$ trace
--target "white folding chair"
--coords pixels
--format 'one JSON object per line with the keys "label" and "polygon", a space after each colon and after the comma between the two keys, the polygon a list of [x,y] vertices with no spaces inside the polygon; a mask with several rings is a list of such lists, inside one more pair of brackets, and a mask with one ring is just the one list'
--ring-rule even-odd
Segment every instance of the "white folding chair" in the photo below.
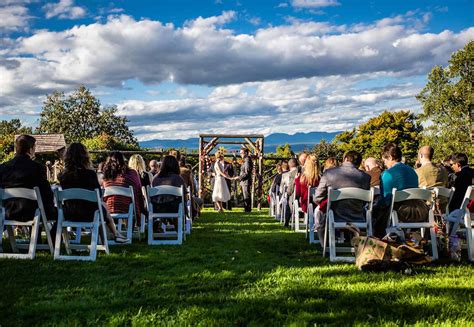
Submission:
{"label": "white folding chair", "polygon": [[[294,201],[294,228],[295,232],[308,233],[308,228],[309,216],[313,214],[311,199],[315,193],[317,188],[308,186],[307,212],[303,212],[300,206],[298,200]],[[302,218],[300,217],[302,212],[303,213]]]}
{"label": "white folding chair", "polygon": [[[109,254],[106,227],[101,206],[102,206],[100,191],[97,189],[93,191],[84,189],[74,188],[62,190],[55,190],[55,196],[58,209],[58,217],[54,255],[54,260],[71,260],[92,261],[96,261],[97,250],[102,250]],[[81,222],[65,220],[63,206],[65,201],[69,200],[80,200],[92,202],[97,204],[97,209],[91,222]],[[77,228],[79,231],[86,228],[91,230],[91,244],[70,244],[68,233],[63,229],[68,227]],[[90,251],[88,256],[71,255],[71,249],[86,250]],[[66,249],[67,255],[61,255],[61,241],[63,241]],[[99,233],[99,229],[101,229],[102,235],[102,245],[98,245]]]}
{"label": "white folding chair", "polygon": [[[323,244],[323,258],[325,255],[328,236],[329,238],[329,254],[331,262],[337,261],[354,262],[356,258],[345,256],[337,256],[337,251],[354,253],[354,248],[340,247],[336,248],[336,240],[335,235],[337,229],[343,229],[347,228],[351,225],[361,229],[366,229],[368,237],[372,235],[372,212],[374,192],[372,188],[369,190],[349,187],[351,188],[346,188],[337,189],[329,188],[328,191],[328,198],[325,229]],[[332,209],[332,205],[335,201],[348,200],[359,200],[367,203],[368,204],[365,216],[363,222],[336,222],[336,218]]]}
{"label": "white folding chair", "polygon": [[[52,239],[50,233],[51,229],[46,217],[44,207],[39,188],[35,187],[34,189],[20,188],[12,188],[0,189],[0,258],[30,259],[34,259],[37,249],[49,249],[52,255],[53,251]],[[33,219],[26,222],[6,219],[6,210],[3,205],[3,201],[16,198],[17,199],[21,198],[36,201],[38,206]],[[31,228],[30,239],[28,244],[18,244],[13,231],[13,226],[19,226]],[[2,235],[5,227],[6,229],[7,235],[14,253],[3,253],[2,242]],[[44,227],[48,244],[37,244],[39,238],[41,237],[40,230],[41,224]],[[28,254],[20,254],[18,248],[28,248]]]}
{"label": "white folding chair", "polygon": [[[438,258],[437,242],[436,237],[434,215],[433,207],[434,207],[433,195],[431,190],[419,188],[412,188],[398,191],[394,187],[392,190],[392,199],[390,212],[392,226],[401,229],[420,229],[423,237],[425,229],[429,229],[432,249],[432,256],[433,260],[437,260]],[[395,203],[399,203],[408,200],[420,200],[432,203],[429,209],[428,216],[425,221],[419,222],[399,222],[397,211],[394,209]]]}
{"label": "white folding chair", "polygon": [[[131,244],[133,235],[133,223],[135,216],[135,202],[134,191],[132,186],[127,187],[117,186],[109,186],[104,189],[103,197],[116,196],[120,196],[129,198],[130,200],[129,208],[127,213],[117,213],[109,212],[112,218],[117,221],[116,227],[119,233],[125,232],[128,242],[122,243],[116,243],[115,241],[111,240],[108,241],[109,245],[124,244]],[[124,225],[127,229],[123,230]],[[123,222],[126,221],[126,223]]]}
{"label": "white folding chair", "polygon": [[184,237],[186,240],[186,235],[190,235],[191,234],[192,224],[192,195],[191,188],[189,185],[187,188],[188,200],[186,201],[187,209],[187,213],[184,226],[185,230],[185,233]]}
{"label": "white folding chair", "polygon": [[[466,243],[468,258],[469,261],[474,261],[474,229],[473,216],[467,207],[470,201],[474,199],[474,186],[469,186],[467,189],[460,209],[463,211],[463,220],[458,222],[453,225],[452,231],[457,231],[459,227],[465,230],[466,234]],[[448,235],[450,235],[449,230],[448,231]]]}
{"label": "white folding chair", "polygon": [[324,212],[322,212],[319,205],[313,210],[313,205],[311,202],[308,206],[308,214],[307,235],[308,240],[309,238],[309,243],[312,244],[321,244],[320,240],[315,238],[316,224],[317,222],[321,222],[324,216]]}
{"label": "white folding chair", "polygon": [[[148,245],[181,245],[183,241],[183,226],[185,218],[185,212],[184,207],[185,203],[184,192],[184,186],[180,187],[177,187],[162,185],[163,186],[147,187],[148,203]],[[180,201],[178,212],[168,213],[155,213],[153,210],[153,206],[152,197],[161,195],[170,195],[181,198],[181,203]],[[155,220],[162,222],[163,219],[170,219],[177,220],[177,228],[173,231],[164,231],[156,234],[153,229],[153,224]]]}
{"label": "white folding chair", "polygon": [[[440,187],[435,187],[434,190],[435,195],[436,199],[435,200],[439,202],[440,199],[444,198],[446,201],[446,205],[444,209],[444,215],[448,215],[449,213],[449,206],[453,196],[455,189],[454,187],[450,188]],[[441,209],[443,208],[438,208]]]}
{"label": "white folding chair", "polygon": [[276,201],[275,201],[276,196],[275,193],[270,190],[269,193],[270,202],[269,205],[269,214],[271,217],[275,217],[276,213],[276,209],[275,207]]}
{"label": "white folding chair", "polygon": [[[146,224],[145,220],[146,218],[144,213],[142,213],[140,219],[140,233],[145,233]],[[142,193],[144,197],[144,199],[145,207],[148,208],[148,200],[147,191],[146,187],[142,186]],[[150,173],[149,173],[150,175],[152,174]]]}
{"label": "white folding chair", "polygon": [[286,186],[284,186],[284,190],[280,200],[280,213],[279,217],[280,223],[284,224],[285,223],[285,219],[288,201],[288,197],[287,192],[288,187]]}

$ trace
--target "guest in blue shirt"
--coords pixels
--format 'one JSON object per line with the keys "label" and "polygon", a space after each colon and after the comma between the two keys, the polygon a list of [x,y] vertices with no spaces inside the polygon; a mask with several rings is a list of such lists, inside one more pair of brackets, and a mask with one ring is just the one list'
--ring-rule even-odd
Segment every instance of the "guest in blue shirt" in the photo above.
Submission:
{"label": "guest in blue shirt", "polygon": [[[381,196],[374,208],[373,214],[374,220],[374,232],[375,236],[380,237],[384,236],[390,214],[390,208],[392,196],[392,189],[402,190],[410,188],[418,188],[418,176],[414,169],[402,163],[402,151],[396,144],[390,143],[382,149],[382,158],[387,170],[384,171],[381,177]],[[398,204],[393,208],[398,211],[399,221],[415,221],[418,219],[425,219],[425,213],[427,213],[427,207],[422,201],[416,200],[409,200]]]}

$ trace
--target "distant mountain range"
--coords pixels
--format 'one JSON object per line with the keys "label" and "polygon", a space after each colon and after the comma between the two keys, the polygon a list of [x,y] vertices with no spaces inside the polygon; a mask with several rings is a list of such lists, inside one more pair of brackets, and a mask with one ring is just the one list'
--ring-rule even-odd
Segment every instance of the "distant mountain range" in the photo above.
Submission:
{"label": "distant mountain range", "polygon": [[[266,153],[271,153],[276,151],[276,149],[279,145],[283,145],[287,143],[291,145],[293,151],[301,151],[307,148],[309,149],[322,140],[325,140],[330,143],[336,135],[341,132],[326,133],[328,132],[311,132],[309,133],[298,133],[291,135],[283,133],[279,133],[271,134],[265,137],[264,149]],[[152,149],[163,149],[172,148],[192,150],[197,150],[199,145],[199,138],[191,138],[186,140],[160,139],[151,140],[140,142],[141,147]],[[225,145],[226,148],[230,150],[239,148],[237,146],[233,146]]]}

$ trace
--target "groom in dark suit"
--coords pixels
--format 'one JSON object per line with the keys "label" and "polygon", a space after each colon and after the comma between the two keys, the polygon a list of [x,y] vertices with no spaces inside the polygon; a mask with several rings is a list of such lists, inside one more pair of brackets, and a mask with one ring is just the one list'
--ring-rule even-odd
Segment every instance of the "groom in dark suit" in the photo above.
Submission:
{"label": "groom in dark suit", "polygon": [[252,179],[253,163],[249,155],[249,150],[246,148],[242,148],[240,152],[241,157],[243,160],[240,171],[239,179],[242,190],[244,199],[245,207],[245,212],[251,212],[251,195]]}

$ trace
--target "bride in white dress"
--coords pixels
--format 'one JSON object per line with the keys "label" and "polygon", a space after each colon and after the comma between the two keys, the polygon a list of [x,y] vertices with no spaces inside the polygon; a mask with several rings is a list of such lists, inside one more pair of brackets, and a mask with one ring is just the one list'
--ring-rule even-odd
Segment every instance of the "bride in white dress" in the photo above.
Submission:
{"label": "bride in white dress", "polygon": [[224,163],[225,165],[224,156],[219,150],[216,154],[216,161],[214,165],[215,179],[212,196],[212,200],[216,203],[219,212],[224,212],[222,202],[226,202],[230,200],[231,196],[225,179],[233,179],[227,175],[224,171]]}

